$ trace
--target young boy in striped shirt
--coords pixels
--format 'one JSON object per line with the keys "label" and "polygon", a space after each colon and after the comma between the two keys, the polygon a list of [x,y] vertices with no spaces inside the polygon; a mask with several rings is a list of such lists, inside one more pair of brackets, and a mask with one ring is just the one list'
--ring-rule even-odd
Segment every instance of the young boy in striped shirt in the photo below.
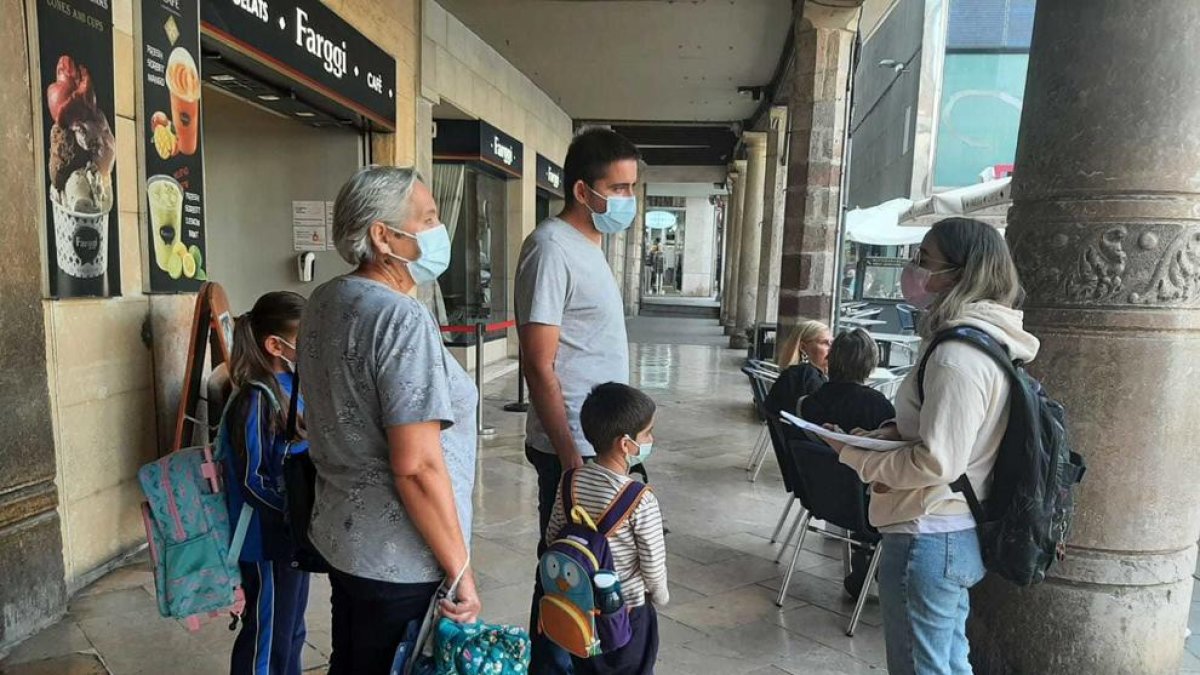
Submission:
{"label": "young boy in striped shirt", "polygon": [[[629,643],[620,649],[587,659],[573,658],[576,675],[645,675],[653,673],[658,650],[657,607],[664,607],[669,600],[663,522],[657,498],[646,488],[628,521],[611,532],[608,539],[625,606],[629,607],[633,636]],[[595,461],[575,470],[573,478],[575,504],[582,506],[596,522],[628,482],[630,467],[646,460],[652,451],[655,404],[646,394],[627,385],[612,382],[596,386],[584,402],[580,414],[582,431],[597,453]],[[567,522],[560,485],[545,537],[548,544],[554,541]]]}

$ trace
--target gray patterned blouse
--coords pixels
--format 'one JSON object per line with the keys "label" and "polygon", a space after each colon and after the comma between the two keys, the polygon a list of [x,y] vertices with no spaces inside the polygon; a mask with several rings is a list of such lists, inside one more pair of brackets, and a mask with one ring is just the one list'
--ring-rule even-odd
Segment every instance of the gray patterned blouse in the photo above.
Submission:
{"label": "gray patterned blouse", "polygon": [[433,316],[416,300],[375,281],[348,274],[322,285],[313,292],[301,322],[299,342],[301,379],[306,405],[306,424],[317,473],[316,496],[310,535],[314,545],[337,570],[360,577],[395,583],[437,582],[443,576],[434,556],[410,520],[394,488],[386,432],[387,427],[437,420],[442,424],[441,441],[464,537],[470,541],[476,448],[476,388],[462,367],[445,349]]}

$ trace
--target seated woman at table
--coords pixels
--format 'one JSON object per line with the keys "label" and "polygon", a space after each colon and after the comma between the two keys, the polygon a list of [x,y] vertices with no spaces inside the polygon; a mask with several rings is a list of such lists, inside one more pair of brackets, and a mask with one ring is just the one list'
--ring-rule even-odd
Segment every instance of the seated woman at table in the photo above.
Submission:
{"label": "seated woman at table", "polygon": [[764,403],[771,414],[777,415],[782,411],[794,412],[800,398],[813,393],[826,383],[829,353],[832,343],[832,337],[829,328],[819,321],[811,320],[802,323],[792,329],[777,351],[776,359],[781,371],[778,379],[771,388]]}
{"label": "seated woman at table", "polygon": [[[807,421],[822,425],[833,424],[848,432],[857,429],[874,430],[895,417],[895,410],[891,402],[880,392],[864,384],[879,361],[878,348],[870,334],[861,328],[837,336],[828,354],[828,381],[813,394],[800,398],[797,414]],[[857,599],[865,583],[869,557],[866,552],[856,547],[851,555],[851,572],[844,580],[843,587],[852,598]]]}

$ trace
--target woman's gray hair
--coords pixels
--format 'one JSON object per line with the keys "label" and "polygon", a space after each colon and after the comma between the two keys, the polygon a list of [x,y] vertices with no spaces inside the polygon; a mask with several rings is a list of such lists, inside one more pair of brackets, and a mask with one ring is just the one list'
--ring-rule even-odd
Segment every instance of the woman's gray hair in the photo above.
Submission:
{"label": "woman's gray hair", "polygon": [[958,280],[953,287],[939,296],[924,314],[918,332],[924,337],[929,337],[953,321],[961,317],[967,304],[982,301],[991,301],[1010,308],[1019,306],[1023,302],[1024,294],[1015,265],[1003,236],[992,226],[976,220],[956,217],[944,219],[934,224],[928,236],[932,237],[945,261],[955,270]]}
{"label": "woman's gray hair", "polygon": [[844,382],[863,384],[879,364],[879,349],[872,336],[861,327],[840,335],[834,340],[828,356],[828,376],[830,382]]}
{"label": "woman's gray hair", "polygon": [[374,261],[375,255],[369,237],[370,227],[377,222],[399,229],[408,219],[412,192],[416,183],[424,179],[413,167],[380,166],[372,165],[358,170],[341,188],[335,202],[333,218],[333,236],[336,249],[343,259],[355,266]]}

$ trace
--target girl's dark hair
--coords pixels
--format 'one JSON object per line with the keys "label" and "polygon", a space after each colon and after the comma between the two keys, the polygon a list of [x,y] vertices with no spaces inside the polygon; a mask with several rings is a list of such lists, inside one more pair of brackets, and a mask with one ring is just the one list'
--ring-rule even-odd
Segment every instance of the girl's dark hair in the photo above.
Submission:
{"label": "girl's dark hair", "polygon": [[236,319],[229,368],[230,381],[239,389],[239,393],[245,392],[252,381],[260,383],[270,388],[280,408],[272,412],[271,427],[274,433],[284,429],[289,400],[277,382],[271,355],[265,351],[264,343],[267,337],[282,336],[295,332],[306,302],[304,297],[294,292],[279,291],[265,294],[258,299],[252,309]]}
{"label": "girl's dark hair", "polygon": [[627,435],[634,438],[651,424],[656,410],[655,402],[639,390],[624,384],[610,382],[595,386],[581,407],[580,417],[581,426],[585,437],[597,453],[607,453],[615,440]]}
{"label": "girl's dark hair", "polygon": [[830,382],[850,382],[858,384],[864,383],[879,362],[879,352],[876,343],[867,331],[860,328],[839,335],[834,341],[828,356],[828,376]]}

